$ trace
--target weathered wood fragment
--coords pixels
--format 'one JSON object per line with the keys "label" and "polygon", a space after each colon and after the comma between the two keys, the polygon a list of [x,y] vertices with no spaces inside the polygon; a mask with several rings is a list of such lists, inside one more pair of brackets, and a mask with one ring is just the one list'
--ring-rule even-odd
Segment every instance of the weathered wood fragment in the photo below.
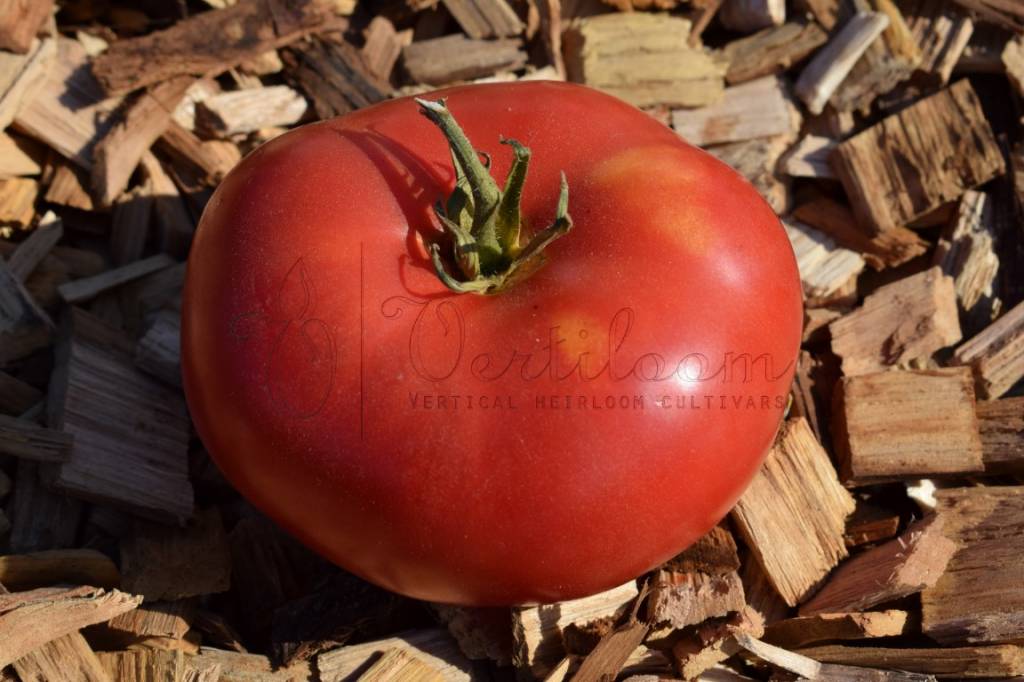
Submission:
{"label": "weathered wood fragment", "polygon": [[[287,51],[285,56],[291,67],[290,74],[313,102],[315,111],[320,118],[329,118],[382,101],[392,90],[387,81],[375,75],[366,64],[361,53],[344,40],[311,39]],[[500,47],[491,50],[489,41],[469,41],[479,49],[459,58],[467,60],[462,64],[473,68],[505,49]],[[429,41],[420,43],[432,42],[430,46],[419,48],[425,50],[421,66],[429,72],[447,69],[447,63],[429,63],[433,59],[446,59],[442,44]],[[435,54],[430,51],[435,47],[441,47]],[[416,50],[412,50],[416,60]],[[411,45],[404,49],[412,49]]]}
{"label": "weathered wood fragment", "polygon": [[32,155],[26,151],[26,142],[20,138],[13,138],[4,132],[0,132],[0,179],[6,179],[14,177],[39,175],[41,171],[41,166]]}
{"label": "weathered wood fragment", "polygon": [[128,682],[145,682],[151,680],[174,682],[181,680],[184,673],[184,658],[181,651],[168,651],[145,647],[138,647],[126,651],[102,652],[97,654],[101,664],[113,680]]}
{"label": "weathered wood fragment", "polygon": [[78,501],[52,492],[41,483],[39,471],[40,463],[21,459],[18,464],[13,497],[8,509],[12,524],[9,540],[11,552],[26,553],[53,549],[74,547],[82,514],[82,504]]}
{"label": "weathered wood fragment", "polygon": [[853,515],[848,518],[845,536],[845,540],[848,547],[854,547],[874,543],[892,538],[897,534],[900,523],[899,515],[869,502],[858,501],[857,507]]}
{"label": "weathered wood fragment", "polygon": [[0,453],[26,459],[43,462],[64,462],[69,460],[73,439],[68,433],[44,427],[30,421],[0,415]]}
{"label": "weathered wood fragment", "polygon": [[144,250],[149,231],[149,224],[154,204],[157,199],[154,194],[152,181],[147,177],[143,183],[122,194],[114,204],[110,240],[110,249],[114,265],[123,266],[140,259]]}
{"label": "weathered wood fragment", "polygon": [[837,143],[830,138],[816,135],[806,135],[795,145],[787,151],[780,162],[780,170],[786,174],[795,177],[805,177],[831,179],[835,177],[827,158]]}
{"label": "weathered wood fragment", "polygon": [[63,223],[52,211],[48,211],[40,220],[39,224],[25,240],[21,242],[7,260],[7,265],[12,274],[21,282],[25,282],[38,265],[50,252],[63,235]]}
{"label": "weathered wood fragment", "polygon": [[843,374],[848,377],[882,370],[930,357],[934,352],[960,341],[961,333],[953,278],[943,274],[937,266],[881,287],[866,297],[861,307],[830,324],[831,346],[834,353],[842,358]]}
{"label": "weathered wood fragment", "polygon": [[456,643],[445,630],[430,629],[407,632],[386,639],[341,647],[319,655],[316,662],[320,682],[341,682],[345,680],[356,679],[372,665],[385,652],[397,649],[420,661],[443,676],[445,680],[452,682],[468,682],[472,679],[470,662],[460,652]]}
{"label": "weathered wood fragment", "polygon": [[511,6],[504,0],[443,0],[444,5],[469,37],[474,39],[493,38],[503,38],[515,36],[522,32],[525,27]]}
{"label": "weathered wood fragment", "polygon": [[359,677],[360,682],[395,682],[419,680],[430,682],[442,682],[445,678],[439,670],[430,666],[421,659],[415,658],[402,649],[395,648],[386,651],[363,673]]}
{"label": "weathered wood fragment", "polygon": [[787,134],[716,145],[708,149],[709,152],[733,168],[751,182],[776,213],[782,214],[788,211],[790,204],[790,192],[789,183],[775,171],[776,163],[792,139],[791,135]]}
{"label": "weathered wood fragment", "polygon": [[35,179],[18,177],[0,180],[0,226],[10,226],[22,230],[27,229],[31,224],[35,216],[34,205],[39,192],[39,184]]}
{"label": "weathered wood fragment", "polygon": [[957,62],[964,51],[974,30],[974,23],[966,12],[952,4],[943,0],[909,0],[899,3],[907,24],[921,51],[922,60],[917,70],[926,75],[932,82],[944,85],[949,79]]}
{"label": "weathered wood fragment", "polygon": [[0,412],[9,415],[21,415],[42,400],[43,392],[31,385],[5,372],[0,371]]}
{"label": "weathered wood fragment", "polygon": [[726,64],[718,62],[700,48],[691,46],[688,41],[691,25],[687,19],[644,13],[590,16],[569,28],[563,36],[569,79],[598,88],[638,106],[651,106],[659,104],[678,107],[698,107],[714,103],[722,97]]}
{"label": "weathered wood fragment", "polygon": [[413,81],[429,85],[438,85],[488,76],[499,72],[519,70],[527,63],[521,40],[512,38],[492,40],[474,40],[459,33],[417,42],[403,48],[403,64]]}
{"label": "weathered wood fragment", "polygon": [[830,296],[862,271],[865,265],[864,259],[856,252],[840,247],[829,237],[805,224],[795,221],[782,222],[795,252],[805,298]]}
{"label": "weathered wood fragment", "polygon": [[[923,632],[941,644],[1005,642],[1018,641],[1024,624],[1024,596],[1020,589],[1020,558],[1024,549],[1024,486],[981,488],[955,488],[936,491],[937,515],[945,521],[945,532],[959,547],[944,572],[935,585],[922,593]],[[1013,674],[1024,674],[1023,668]],[[1024,667],[1024,654],[1019,662]]]}
{"label": "weathered wood fragment", "polygon": [[796,617],[774,623],[766,627],[763,640],[771,644],[788,649],[799,648],[817,643],[834,641],[870,639],[884,637],[894,637],[902,635],[908,626],[908,612],[900,610],[886,610],[884,611],[850,612],[838,612]]}
{"label": "weathered wood fragment", "polygon": [[780,25],[786,20],[786,5],[785,0],[725,0],[718,13],[719,19],[726,28],[743,33],[748,33]]}
{"label": "weathered wood fragment", "polygon": [[13,554],[0,556],[0,583],[12,590],[28,590],[58,584],[77,584],[105,588],[114,588],[120,586],[120,574],[114,563],[104,554],[95,549],[71,549],[51,550],[26,554]]}
{"label": "weathered wood fragment", "polygon": [[57,41],[53,38],[43,38],[33,42],[28,53],[24,55],[20,55],[0,50],[0,130],[6,129],[24,107],[35,98],[38,92],[47,85],[52,64],[57,58]]}
{"label": "weathered wood fragment", "polygon": [[196,103],[195,123],[197,131],[209,137],[227,137],[277,126],[289,126],[298,122],[306,112],[306,101],[301,95],[287,86],[280,85],[218,93]]}
{"label": "weathered wood fragment", "polygon": [[171,385],[181,386],[180,353],[180,313],[172,309],[165,309],[158,314],[149,328],[140,339],[136,347],[135,362],[137,367]]}
{"label": "weathered wood fragment", "polygon": [[804,59],[827,41],[827,35],[814,21],[806,23],[787,23],[777,27],[764,29],[753,35],[738,39],[727,44],[722,48],[723,56],[728,62],[728,69],[725,76],[727,82],[733,85],[764,76],[782,72]]}
{"label": "weathered wood fragment", "polygon": [[672,125],[678,134],[691,143],[702,146],[753,139],[767,136],[788,135],[795,137],[800,125],[800,115],[790,100],[783,81],[778,76],[769,76],[727,88],[721,100],[698,109],[677,109],[672,111]]}
{"label": "weathered wood fragment", "polygon": [[1020,303],[972,338],[959,346],[954,353],[955,363],[970,367],[973,373],[978,397],[985,399],[999,398],[1024,376],[1024,303]]}
{"label": "weathered wood fragment", "polygon": [[115,682],[107,673],[83,636],[77,632],[72,632],[45,644],[15,661],[12,666],[21,681],[56,682]]}
{"label": "weathered wood fragment", "polygon": [[885,231],[901,226],[947,202],[958,199],[966,190],[979,185],[1005,172],[1003,159],[976,95],[968,80],[961,80],[949,87],[918,102],[839,144],[832,153],[831,161],[853,205],[854,211],[861,222],[876,231]]}
{"label": "weathered wood fragment", "polygon": [[52,12],[55,4],[54,0],[33,0],[29,2],[22,0],[0,0],[0,50],[7,50],[19,54],[24,54],[29,52],[33,42]]}
{"label": "weathered wood fragment", "polygon": [[25,357],[48,344],[53,326],[52,320],[28,292],[21,281],[9,268],[5,261],[0,260],[0,365]]}
{"label": "weathered wood fragment", "polygon": [[764,631],[764,626],[757,611],[749,607],[745,607],[727,618],[717,618],[708,620],[684,633],[672,646],[671,652],[676,668],[685,680],[704,679],[703,674],[740,651],[741,647],[736,641],[736,632],[742,632],[753,637],[760,637]]}
{"label": "weathered wood fragment", "polygon": [[982,456],[986,473],[995,474],[1024,474],[1024,397],[1013,397],[989,401],[979,401],[976,406],[982,449]]}
{"label": "weathered wood fragment", "polygon": [[848,485],[860,485],[907,478],[964,474],[983,470],[982,453],[970,373],[964,367],[921,371],[891,371],[843,378],[838,387],[833,414],[833,433],[842,480]]}
{"label": "weathered wood fragment", "polygon": [[60,159],[51,161],[44,174],[43,180],[49,182],[44,198],[47,202],[78,209],[84,211],[94,211],[97,207],[89,191],[89,173],[80,167],[73,164],[69,161]]}
{"label": "weathered wood fragment", "polygon": [[957,219],[940,240],[934,256],[934,263],[942,268],[943,272],[953,278],[958,301],[965,318],[985,325],[992,321],[993,314],[999,304],[994,293],[994,285],[999,267],[999,260],[995,252],[996,232],[992,202],[988,194],[969,189],[959,201]]}
{"label": "weathered wood fragment", "polygon": [[119,267],[91,277],[75,280],[59,287],[60,294],[64,301],[72,304],[88,300],[108,290],[122,285],[171,266],[176,262],[165,254],[159,254],[154,256]]}
{"label": "weathered wood fragment", "polygon": [[760,472],[732,511],[732,517],[764,572],[787,604],[794,606],[804,600],[847,553],[843,537],[846,518],[854,509],[854,500],[839,483],[826,453],[814,437],[806,421],[799,417],[784,424]]}
{"label": "weathered wood fragment", "polygon": [[946,648],[896,648],[825,645],[801,650],[801,654],[821,662],[894,669],[933,675],[940,679],[1001,678],[1024,674],[1024,647],[1007,645],[1001,646]]}

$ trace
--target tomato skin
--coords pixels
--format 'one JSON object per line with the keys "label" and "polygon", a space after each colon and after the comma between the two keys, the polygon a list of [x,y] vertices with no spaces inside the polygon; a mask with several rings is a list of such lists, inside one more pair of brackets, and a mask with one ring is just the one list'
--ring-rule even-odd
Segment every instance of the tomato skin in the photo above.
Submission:
{"label": "tomato skin", "polygon": [[[669,559],[725,516],[759,466],[781,420],[799,346],[802,321],[800,286],[793,252],[776,216],[751,186],[735,172],[635,108],[581,85],[533,82],[457,87],[440,93],[476,147],[488,153],[500,185],[512,156],[498,136],[517,137],[534,151],[521,209],[532,230],[546,226],[554,214],[561,170],[568,176],[574,230],[549,248],[547,265],[500,296],[455,295],[436,279],[423,244],[441,234],[431,205],[452,190],[451,160],[444,139],[406,97],[287,133],[249,155],[224,179],[205,211],[190,254],[183,304],[182,353],[185,392],[200,437],[226,476],[250,501],[306,544],[343,567],[386,588],[422,599],[477,606],[563,601],[615,586]],[[743,374],[743,354],[759,359]]]}

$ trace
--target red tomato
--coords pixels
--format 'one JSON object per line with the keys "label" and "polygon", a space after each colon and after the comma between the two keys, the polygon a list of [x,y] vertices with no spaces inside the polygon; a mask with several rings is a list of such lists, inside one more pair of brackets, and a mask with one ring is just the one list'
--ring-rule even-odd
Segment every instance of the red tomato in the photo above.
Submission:
{"label": "red tomato", "polygon": [[545,266],[498,295],[455,294],[438,281],[427,250],[442,234],[432,206],[453,191],[452,160],[444,138],[411,98],[399,99],[284,134],[251,154],[224,180],[209,203],[193,243],[185,291],[182,344],[185,388],[198,433],[223,472],[250,501],[312,548],[345,568],[390,590],[438,602],[495,605],[565,600],[615,586],[672,557],[722,519],[754,475],[781,421],[800,340],[801,295],[794,255],[778,219],[752,187],[734,171],[633,107],[584,86],[536,82],[459,87],[440,93],[474,145],[492,158],[492,171],[501,184],[513,155],[500,136],[517,137],[534,152],[521,207],[527,231],[551,223],[564,170],[575,228],[548,248]]}

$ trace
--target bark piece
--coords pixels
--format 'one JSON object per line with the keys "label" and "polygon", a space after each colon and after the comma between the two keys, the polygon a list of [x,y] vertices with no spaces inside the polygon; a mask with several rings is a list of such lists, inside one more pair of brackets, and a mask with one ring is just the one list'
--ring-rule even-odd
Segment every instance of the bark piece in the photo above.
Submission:
{"label": "bark piece", "polygon": [[518,16],[505,0],[442,0],[444,5],[469,37],[475,39],[512,37],[522,32],[525,28]]}
{"label": "bark piece", "polygon": [[[286,56],[292,67],[289,72],[312,100],[319,118],[332,117],[385,100],[392,89],[388,83],[372,74],[359,51],[343,40],[314,39],[288,51]],[[472,45],[465,45],[469,51],[466,55],[453,55],[452,67],[462,58],[461,66],[472,69],[482,65],[491,57],[502,54],[508,57],[510,40],[492,49],[489,41],[468,41]],[[431,41],[420,41],[431,44],[413,49],[414,58],[417,50],[423,50],[423,60],[418,64],[428,72],[442,71],[450,65],[444,61],[430,63],[432,59],[444,60],[449,59],[442,44]],[[459,41],[450,40],[446,45]]]}
{"label": "bark piece", "polygon": [[30,103],[49,81],[50,70],[57,57],[57,41],[53,38],[45,38],[33,41],[28,54],[18,55],[0,50],[0,130],[6,129],[22,109]]}
{"label": "bark piece", "polygon": [[93,147],[113,123],[110,113],[120,104],[120,99],[107,97],[88,69],[89,58],[81,44],[73,40],[59,37],[56,42],[56,58],[48,77],[34,97],[19,110],[14,120],[18,128],[33,137],[42,141],[63,156],[86,170],[90,169],[93,161]]}
{"label": "bark piece", "polygon": [[846,518],[854,509],[854,500],[839,483],[826,453],[814,437],[806,421],[799,417],[784,424],[761,470],[733,510],[732,517],[766,575],[788,605],[794,606],[807,597],[822,581],[828,573],[847,553],[843,537]]}
{"label": "bark piece", "polygon": [[582,626],[598,620],[612,621],[624,614],[626,609],[638,594],[636,584],[632,581],[623,585],[590,597],[553,604],[519,608],[513,610],[514,663],[517,667],[526,669],[538,677],[543,677],[565,656],[564,633],[570,625]]}
{"label": "bark piece", "polygon": [[108,557],[100,552],[92,549],[61,549],[25,554],[13,554],[0,557],[0,583],[12,590],[26,590],[63,583],[87,585],[104,588],[112,588],[120,586],[120,575],[118,569]]}
{"label": "bark piece", "polygon": [[6,666],[41,646],[58,638],[74,632],[83,627],[108,620],[139,605],[141,598],[114,590],[108,592],[94,587],[74,587],[70,588],[45,588],[8,595],[0,595],[0,667]]}
{"label": "bark piece", "polygon": [[964,51],[974,31],[974,22],[965,11],[943,0],[909,0],[899,4],[909,28],[921,50],[921,62],[917,70],[928,76],[931,82],[943,85],[947,83],[957,62]]}
{"label": "bark piece", "polygon": [[786,9],[784,0],[725,0],[718,13],[719,20],[728,29],[744,33],[748,33],[781,25],[786,20]]}
{"label": "bark piece", "polygon": [[886,267],[897,267],[926,252],[930,245],[913,231],[903,227],[872,235],[860,229],[851,211],[845,206],[825,196],[819,196],[798,206],[793,213],[793,217],[831,236],[838,245],[861,253],[867,265],[878,271]]}
{"label": "bark piece", "polygon": [[943,535],[944,519],[933,515],[912,525],[905,533],[893,540],[859,554],[841,565],[822,588],[800,608],[801,615],[861,611],[879,604],[915,594],[936,584],[956,550],[956,544]]}
{"label": "bark piece", "polygon": [[951,648],[894,648],[827,645],[800,650],[801,654],[824,663],[890,668],[932,675],[940,679],[1000,678],[1024,674],[1024,647],[1007,645],[1001,646]]}
{"label": "bark piece", "polygon": [[391,638],[342,647],[319,655],[316,663],[320,682],[341,682],[345,680],[358,679],[359,675],[367,670],[387,651],[400,650],[419,661],[451,682],[467,682],[473,678],[471,664],[460,652],[456,643],[446,631],[438,629],[430,629],[405,632]]}
{"label": "bark piece", "polygon": [[21,242],[7,260],[8,267],[13,275],[20,281],[25,282],[38,265],[50,252],[63,235],[63,223],[52,211],[48,211],[41,219],[39,224],[25,240]]}
{"label": "bark piece", "polygon": [[839,385],[833,412],[833,432],[842,481],[848,485],[861,485],[908,478],[966,474],[983,470],[982,453],[970,374],[964,367],[921,371],[892,371],[844,378]]}
{"label": "bark piece", "polygon": [[960,341],[961,335],[953,278],[943,275],[938,266],[881,287],[866,297],[861,307],[830,324],[831,348],[841,358],[844,376],[856,376],[927,358],[937,351]]}
{"label": "bark piece", "polygon": [[864,260],[858,253],[838,246],[831,238],[805,224],[794,221],[784,221],[783,223],[795,253],[805,297],[810,298],[831,296],[852,278],[856,278],[865,266]]}
{"label": "bark piece", "polygon": [[691,46],[687,40],[692,26],[688,20],[676,17],[643,13],[627,13],[583,18],[563,35],[567,72],[571,80],[598,88],[637,106],[665,105],[679,107],[697,107],[712,104],[722,97],[726,64],[718,62],[698,47]]}
{"label": "bark piece", "polygon": [[35,38],[51,15],[55,4],[54,0],[35,0],[28,2],[21,0],[0,0],[0,49],[22,54],[28,53]]}
{"label": "bark piece", "polygon": [[937,513],[946,523],[945,533],[960,546],[938,582],[922,593],[923,632],[942,644],[1019,641],[1024,622],[1024,596],[1020,589],[1020,558],[1024,548],[1024,486],[986,488],[956,488],[936,491]]}
{"label": "bark piece", "polygon": [[728,62],[728,69],[725,75],[727,83],[734,85],[768,75],[781,73],[808,56],[827,41],[827,35],[815,21],[805,23],[787,23],[777,27],[767,28],[753,35],[730,42],[722,48],[723,55]]}
{"label": "bark piece", "polygon": [[970,190],[964,194],[959,203],[956,221],[940,241],[934,256],[934,262],[941,267],[944,273],[954,278],[954,285],[959,303],[966,319],[980,322],[984,325],[991,322],[997,303],[994,294],[994,285],[999,267],[999,260],[994,247],[996,234],[992,202],[988,194]]}
{"label": "bark piece", "polygon": [[196,104],[195,123],[197,131],[209,137],[225,138],[270,127],[293,125],[299,121],[305,113],[307,107],[305,99],[298,93],[287,86],[280,85],[220,93],[203,99]]}
{"label": "bark piece", "polygon": [[43,462],[65,462],[69,460],[73,441],[72,436],[62,431],[42,427],[31,421],[0,415],[0,454]]}
{"label": "bark piece", "polygon": [[859,640],[883,637],[894,637],[902,635],[908,626],[908,612],[900,610],[888,610],[850,613],[824,613],[816,615],[796,617],[771,624],[765,630],[763,641],[787,649],[799,648],[817,643],[844,640]]}
{"label": "bark piece", "polygon": [[82,635],[76,631],[56,639],[38,648],[14,662],[13,667],[22,682],[114,682],[103,667],[98,658]]}
{"label": "bark piece", "polygon": [[800,115],[790,101],[783,81],[777,76],[769,76],[727,88],[721,100],[699,109],[680,109],[672,111],[672,125],[677,133],[692,144],[702,146],[779,135],[790,135],[795,137],[800,125]]}
{"label": "bark piece", "polygon": [[976,406],[982,449],[982,456],[986,473],[1024,475],[1024,396],[990,401],[979,401]]}
{"label": "bark piece", "polygon": [[979,185],[1005,172],[1003,159],[974,91],[967,80],[961,80],[949,87],[920,101],[839,144],[830,158],[860,221],[880,232],[904,225],[945,203],[959,198],[966,190]]}
{"label": "bark piece", "polygon": [[775,171],[776,162],[792,140],[792,136],[787,134],[713,146],[708,151],[734,169],[750,181],[777,214],[787,213],[790,205],[789,183]]}
{"label": "bark piece", "polygon": [[122,285],[174,265],[173,259],[164,254],[158,255],[139,261],[86,278],[75,280],[59,287],[59,292],[64,301],[73,304],[88,300],[108,290]]}
{"label": "bark piece", "polygon": [[18,465],[13,499],[8,509],[12,524],[9,540],[11,551],[21,553],[35,552],[44,550],[70,548],[76,545],[77,533],[82,514],[82,505],[79,501],[52,492],[42,485],[39,473],[40,464],[27,460],[20,460]]}
{"label": "bark piece", "polygon": [[59,466],[51,481],[57,489],[90,500],[110,504],[156,520],[180,522],[192,515],[193,493],[187,475],[188,419],[181,394],[171,391],[134,368],[132,342],[84,311],[72,308],[58,350],[50,386],[49,423],[75,436],[71,460]]}
{"label": "bark piece", "polygon": [[137,521],[132,533],[121,543],[121,562],[125,589],[144,596],[147,601],[172,600],[227,591],[230,586],[231,565],[227,539],[218,510],[214,507],[197,513],[185,528],[168,527]]}
{"label": "bark piece", "polygon": [[[329,17],[325,4],[314,0],[287,2],[283,0],[243,0],[237,4],[224,9],[196,14],[165,29],[141,37],[118,41],[93,61],[91,70],[109,94],[121,94],[183,75],[214,76],[271,49],[280,48],[324,26]],[[211,40],[210,36],[219,36],[218,40]]]}
{"label": "bark piece", "polygon": [[803,70],[795,85],[794,92],[805,104],[812,114],[821,114],[830,99],[867,49],[889,25],[889,19],[885,14],[873,12],[856,13]]}
{"label": "bark piece", "polygon": [[403,63],[406,70],[415,82],[430,85],[439,85],[493,75],[499,72],[512,71],[522,68],[527,62],[521,39],[474,40],[461,34],[454,34],[432,39],[414,42],[403,49]]}
{"label": "bark piece", "polygon": [[972,338],[959,346],[955,351],[954,359],[957,364],[971,367],[973,374],[978,397],[985,399],[999,398],[1024,376],[1024,303],[1020,303]]}

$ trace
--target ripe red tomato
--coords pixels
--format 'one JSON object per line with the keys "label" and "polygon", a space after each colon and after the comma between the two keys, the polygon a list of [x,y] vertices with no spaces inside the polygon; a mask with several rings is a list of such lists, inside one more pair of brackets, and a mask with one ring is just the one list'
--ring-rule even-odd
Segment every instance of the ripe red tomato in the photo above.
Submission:
{"label": "ripe red tomato", "polygon": [[548,247],[546,265],[497,295],[455,294],[441,283],[431,263],[428,246],[444,239],[433,205],[453,192],[453,162],[444,138],[411,98],[398,99],[285,134],[252,153],[223,181],[208,205],[192,247],[185,291],[182,344],[185,388],[198,433],[223,472],[247,498],[306,544],[347,569],[391,590],[434,601],[483,605],[545,602],[578,597],[620,584],[678,553],[724,516],[756,472],[782,416],[801,337],[801,295],[793,251],[775,215],[744,178],[642,112],[605,94],[579,86],[538,82],[453,88],[440,93],[474,145],[490,157],[495,178],[504,179],[514,153],[499,137],[516,137],[533,150],[521,208],[526,233],[549,225],[557,207],[561,171],[567,177],[573,230]]}

